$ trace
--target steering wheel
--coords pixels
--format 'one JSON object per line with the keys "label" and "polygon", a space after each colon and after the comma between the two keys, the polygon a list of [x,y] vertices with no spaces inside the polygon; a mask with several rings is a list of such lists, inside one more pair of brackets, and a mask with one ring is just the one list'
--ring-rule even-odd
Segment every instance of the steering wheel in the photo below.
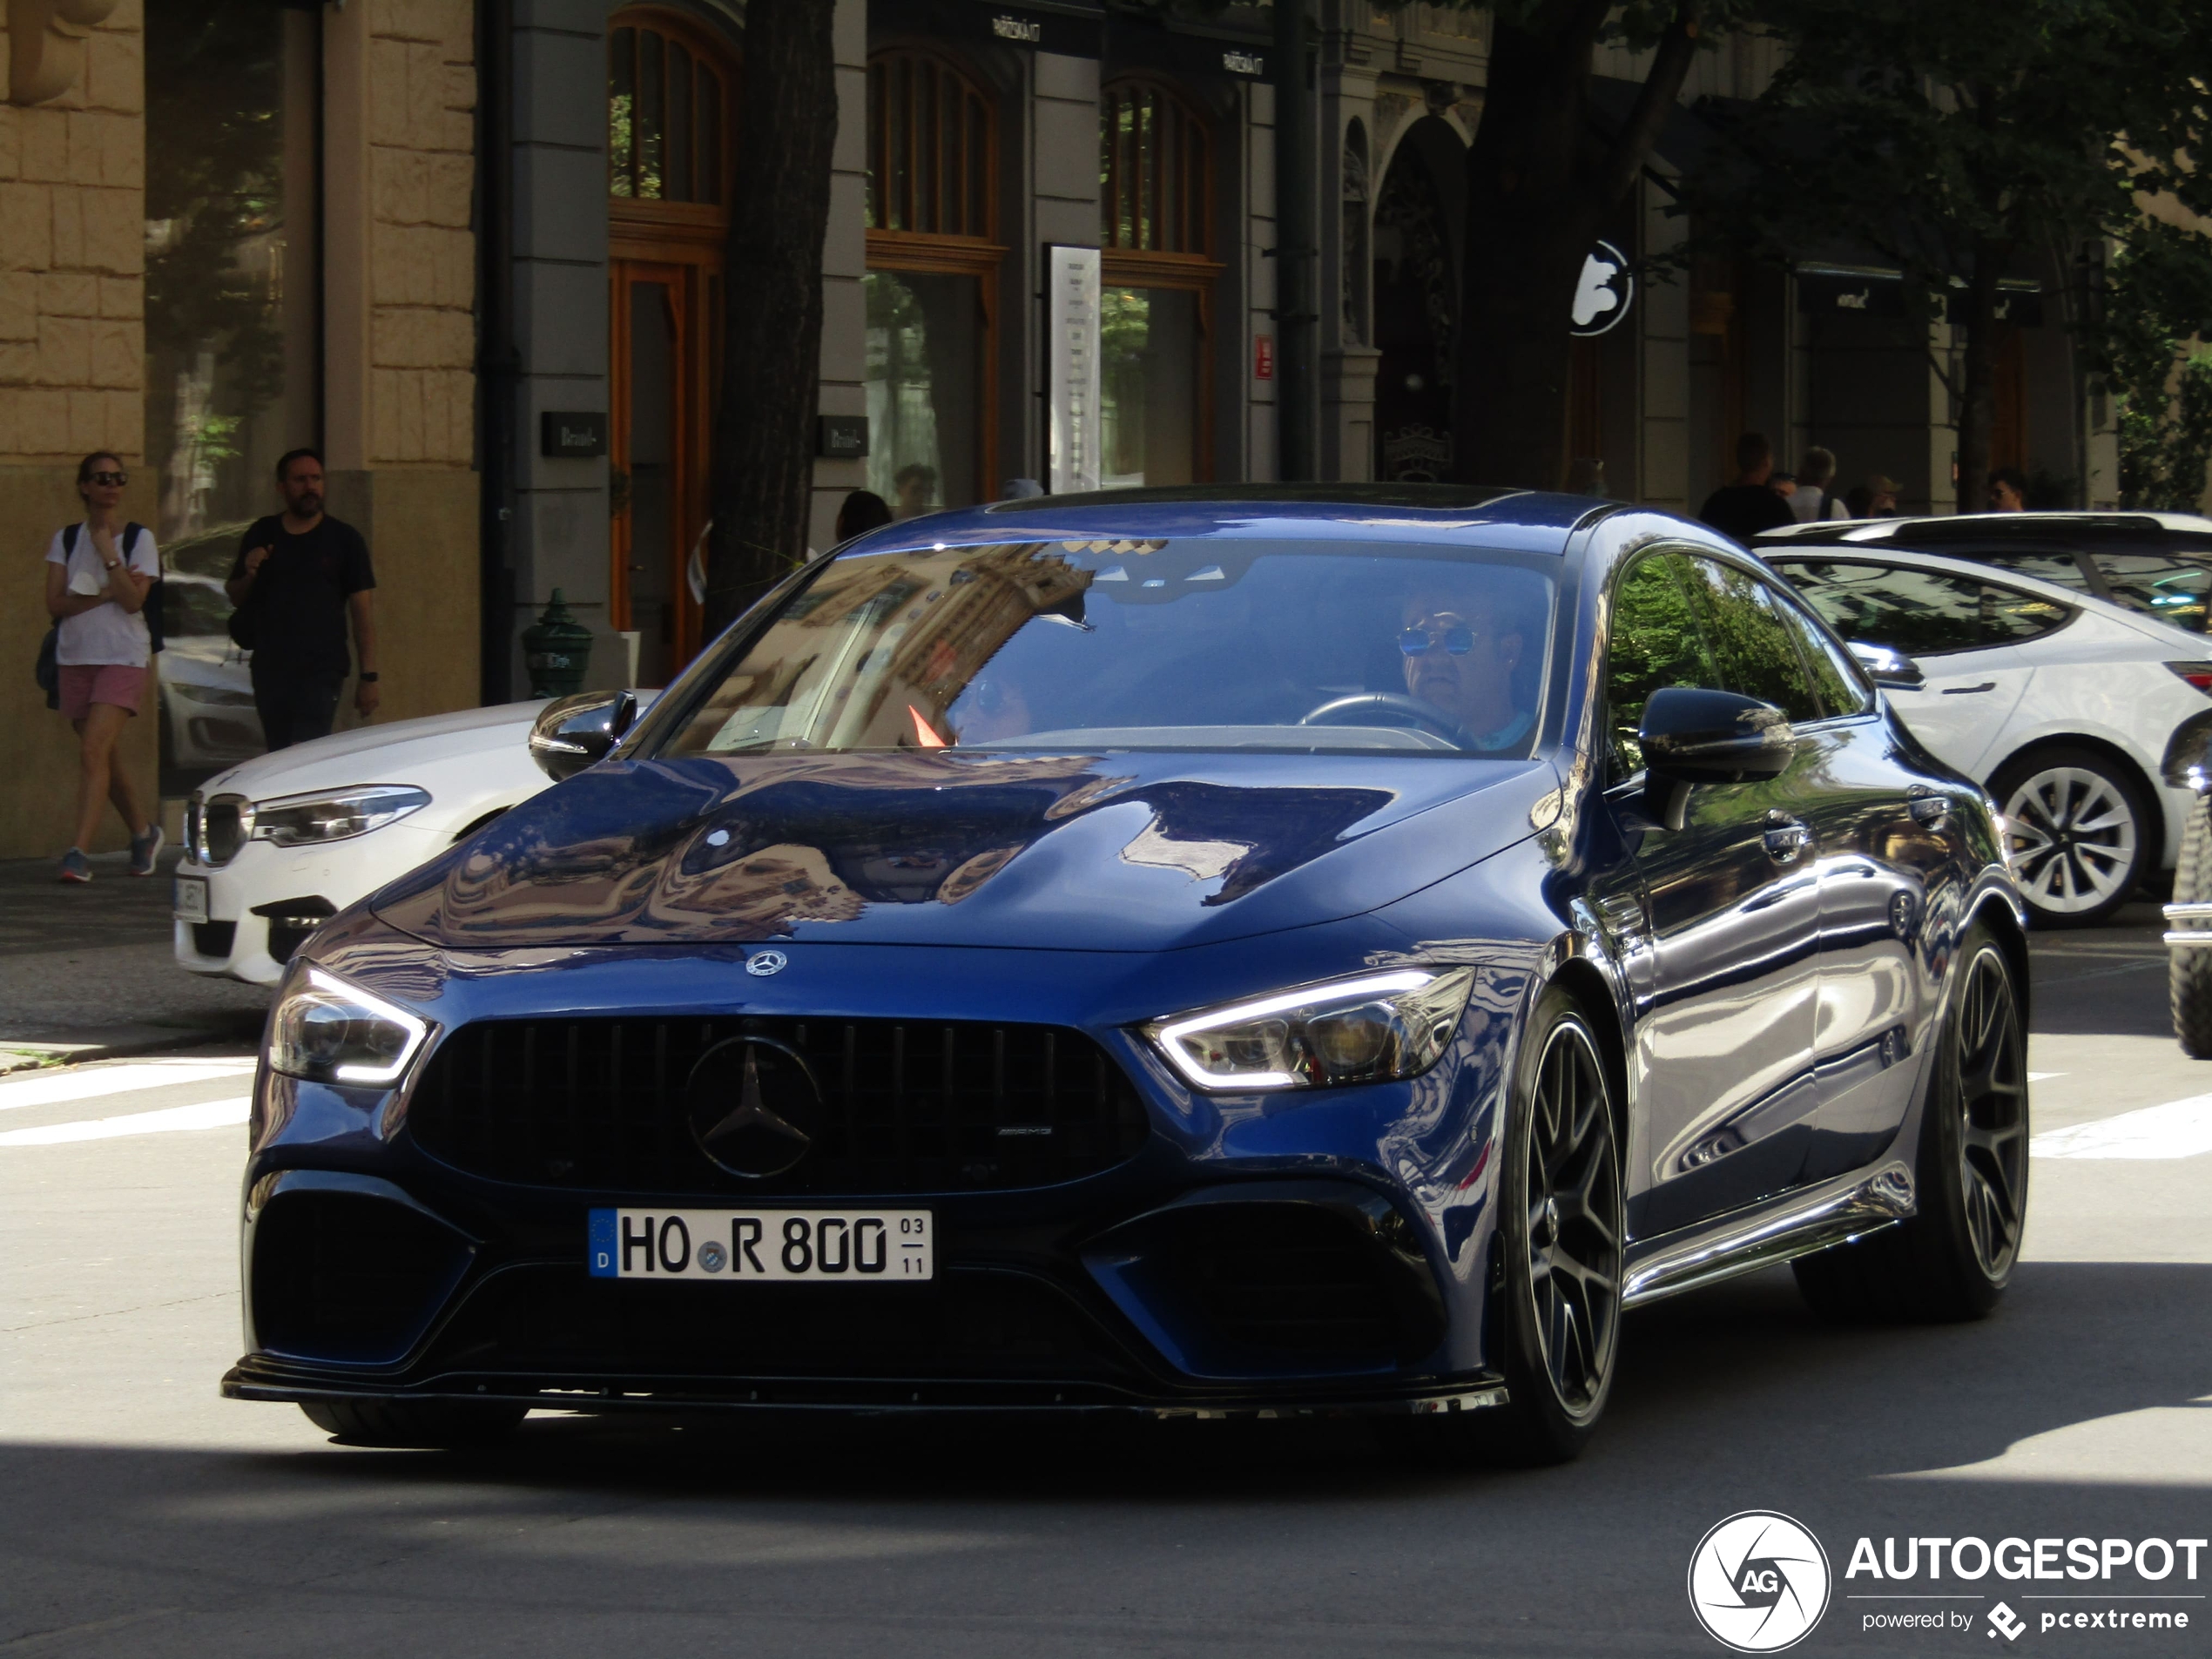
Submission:
{"label": "steering wheel", "polygon": [[1300,718],[1299,725],[1350,725],[1366,723],[1352,717],[1386,713],[1402,717],[1396,724],[1411,723],[1465,750],[1476,750],[1480,746],[1473,735],[1433,705],[1405,693],[1370,692],[1342,696],[1322,704]]}

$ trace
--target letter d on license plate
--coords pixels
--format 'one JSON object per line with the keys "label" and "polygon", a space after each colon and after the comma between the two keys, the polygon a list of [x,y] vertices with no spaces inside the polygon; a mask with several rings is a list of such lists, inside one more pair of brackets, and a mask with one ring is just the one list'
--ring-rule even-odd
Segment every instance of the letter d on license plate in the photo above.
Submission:
{"label": "letter d on license plate", "polygon": [[934,1276],[934,1219],[930,1211],[736,1211],[663,1209],[595,1209],[589,1212],[588,1269],[597,1278],[855,1284],[927,1281]]}

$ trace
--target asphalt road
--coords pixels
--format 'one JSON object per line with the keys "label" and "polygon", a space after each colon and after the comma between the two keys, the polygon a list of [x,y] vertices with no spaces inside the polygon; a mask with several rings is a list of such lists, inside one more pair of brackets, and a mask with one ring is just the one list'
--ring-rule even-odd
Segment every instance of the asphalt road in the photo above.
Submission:
{"label": "asphalt road", "polygon": [[[1364,1426],[1197,1424],[1110,1431],[807,1422],[607,1424],[540,1415],[496,1453],[459,1457],[334,1447],[291,1407],[224,1403],[214,1390],[239,1342],[233,1211],[248,1062],[212,1051],[0,1085],[0,1654],[987,1655],[1722,1654],[1692,1620],[1685,1575],[1702,1536],[1736,1511],[1776,1509],[1810,1527],[1829,1556],[1833,1599],[1798,1653],[2204,1653],[2212,1623],[2212,1549],[2164,1578],[1894,1581],[1848,1571],[1859,1541],[2051,1539],[2178,1540],[2212,1534],[2212,1069],[2183,1059],[2167,1031],[2155,913],[2141,907],[2122,929],[2038,940],[2033,1070],[2039,1156],[2026,1258],[2000,1313],[1973,1326],[1865,1331],[1824,1328],[1804,1312],[1785,1269],[1680,1298],[1633,1316],[1614,1407],[1594,1448],[1575,1467],[1532,1474],[1443,1474],[1412,1468]],[[2188,1615],[2189,1629],[2045,1628],[2047,1617]],[[2021,1624],[2006,1638],[1987,1622],[2000,1595]]]}

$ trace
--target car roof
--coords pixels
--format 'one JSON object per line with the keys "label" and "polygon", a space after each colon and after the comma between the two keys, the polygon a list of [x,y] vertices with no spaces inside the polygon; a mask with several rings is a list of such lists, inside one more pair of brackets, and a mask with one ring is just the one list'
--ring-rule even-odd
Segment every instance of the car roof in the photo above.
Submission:
{"label": "car roof", "polygon": [[1867,562],[1951,575],[2027,593],[2154,634],[2182,634],[2202,645],[2200,638],[2124,604],[2053,582],[1969,559],[1947,556],[1912,548],[1858,543],[1855,544],[1773,547],[1762,550],[1769,563],[1787,579],[1790,564],[1802,561]]}
{"label": "car roof", "polygon": [[2212,553],[2212,518],[2180,513],[2100,511],[2040,511],[1814,522],[1762,532],[1753,545],[1775,549],[1832,542],[1846,544],[1889,543],[1927,549],[1949,544],[1986,544],[2014,542],[2075,544],[2141,539],[2170,544],[2175,537],[2183,538],[2183,549],[2193,550],[2200,537],[2206,550]]}
{"label": "car roof", "polygon": [[1103,491],[1008,500],[912,518],[870,533],[839,549],[840,553],[892,551],[918,545],[1142,536],[1211,539],[1315,539],[1389,542],[1450,540],[1531,551],[1561,552],[1577,527],[1621,509],[1622,503],[1585,496],[1436,484],[1323,484],[1195,486]]}

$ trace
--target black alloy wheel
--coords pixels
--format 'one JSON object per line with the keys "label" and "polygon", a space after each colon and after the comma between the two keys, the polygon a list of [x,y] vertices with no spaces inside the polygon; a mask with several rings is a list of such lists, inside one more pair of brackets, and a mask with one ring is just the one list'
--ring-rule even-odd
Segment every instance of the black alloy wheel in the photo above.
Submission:
{"label": "black alloy wheel", "polygon": [[1577,1456],[1602,1413],[1616,1370],[1620,1342],[1626,1228],[1621,1157],[1612,1087],[1596,1035],[1571,995],[1555,984],[1542,995],[1523,1037],[1501,1170],[1492,1299],[1493,1360],[1503,1375],[1509,1398],[1504,1406],[1426,1421],[1468,1460],[1515,1467],[1560,1463]]}
{"label": "black alloy wheel", "polygon": [[1966,934],[1953,963],[1954,982],[1924,1109],[1915,1170],[1918,1213],[1899,1224],[1795,1263],[1797,1280],[1808,1302],[1824,1317],[1846,1321],[1953,1321],[1981,1318],[1996,1307],[2017,1262],[2027,1214],[2030,1112],[2021,1004],[2010,961],[1986,926],[1977,923]]}
{"label": "black alloy wheel", "polygon": [[1622,1272],[1620,1186],[1608,1091],[1592,1035],[1578,1017],[1554,1027],[1539,1064],[1525,1194],[1524,1250],[1535,1314],[1534,1331],[1553,1395],[1566,1412],[1580,1415],[1602,1406],[1610,1380],[1618,1334]]}

